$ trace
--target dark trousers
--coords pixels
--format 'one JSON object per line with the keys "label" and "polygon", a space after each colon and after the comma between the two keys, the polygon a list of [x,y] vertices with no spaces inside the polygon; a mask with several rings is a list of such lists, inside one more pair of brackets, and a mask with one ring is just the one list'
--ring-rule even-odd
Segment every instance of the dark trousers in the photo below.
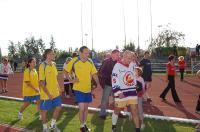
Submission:
{"label": "dark trousers", "polygon": [[200,94],[197,102],[196,111],[200,111]]}
{"label": "dark trousers", "polygon": [[182,69],[179,69],[181,77],[180,80],[183,81],[184,77],[184,71],[186,70]]}
{"label": "dark trousers", "polygon": [[[64,88],[66,96],[67,95],[69,95],[69,89],[71,89],[72,93],[74,93],[73,86],[73,84],[71,83],[69,84],[64,84]],[[65,79],[64,82],[68,82],[70,81]]]}
{"label": "dark trousers", "polygon": [[168,81],[169,81],[167,86],[164,90],[160,96],[161,98],[165,98],[170,89],[171,89],[171,91],[174,102],[179,102],[180,100],[177,94],[175,87],[175,77],[173,76],[168,75]]}

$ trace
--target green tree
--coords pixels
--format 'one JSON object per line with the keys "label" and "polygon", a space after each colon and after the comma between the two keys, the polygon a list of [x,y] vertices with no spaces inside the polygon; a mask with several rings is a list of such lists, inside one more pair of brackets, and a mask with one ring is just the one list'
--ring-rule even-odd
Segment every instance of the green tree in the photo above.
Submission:
{"label": "green tree", "polygon": [[170,24],[169,24],[162,26],[161,24],[159,27],[160,29],[158,30],[160,30],[156,38],[153,38],[153,39],[149,46],[149,49],[153,49],[157,47],[169,47],[178,46],[179,43],[183,41],[184,41],[185,36],[186,35],[181,32],[173,30],[170,28]]}
{"label": "green tree", "polygon": [[123,51],[128,50],[129,50],[134,52],[135,50],[135,44],[133,42],[129,42],[131,43],[124,45],[124,47]]}
{"label": "green tree", "polygon": [[58,50],[56,49],[56,45],[54,39],[53,35],[52,37],[51,35],[50,41],[49,45],[50,43],[50,49],[52,49],[54,51]]}
{"label": "green tree", "polygon": [[10,44],[8,44],[8,55],[11,60],[16,59],[17,55],[17,48],[13,41],[9,41]]}
{"label": "green tree", "polygon": [[44,52],[46,47],[44,41],[43,42],[42,38],[40,38],[36,41],[39,48],[39,49],[41,56]]}

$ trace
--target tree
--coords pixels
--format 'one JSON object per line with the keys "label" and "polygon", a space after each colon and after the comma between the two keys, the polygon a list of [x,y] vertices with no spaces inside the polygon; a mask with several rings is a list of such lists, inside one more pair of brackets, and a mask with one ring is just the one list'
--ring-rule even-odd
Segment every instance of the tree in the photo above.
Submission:
{"label": "tree", "polygon": [[135,50],[135,44],[133,42],[129,42],[131,43],[124,45],[124,47],[123,51],[128,50],[129,50],[134,52]]}
{"label": "tree", "polygon": [[2,59],[2,55],[1,46],[0,49],[0,62]]}
{"label": "tree", "polygon": [[56,48],[56,47],[55,43],[54,38],[52,35],[51,38],[49,45],[50,43],[50,49],[52,49],[54,51],[58,50]]}
{"label": "tree", "polygon": [[9,41],[10,44],[8,46],[8,55],[10,59],[15,59],[17,56],[17,48],[13,41]]}
{"label": "tree", "polygon": [[170,26],[170,24],[166,24],[168,25],[160,26],[159,25],[160,31],[155,39],[154,37],[153,39],[149,46],[149,49],[153,49],[157,47],[169,47],[178,46],[178,44],[182,41],[184,41],[185,36],[186,35],[181,32],[176,31],[171,29]]}
{"label": "tree", "polygon": [[40,38],[36,41],[38,46],[39,46],[39,49],[41,56],[44,52],[46,47],[44,41],[43,42],[42,38]]}

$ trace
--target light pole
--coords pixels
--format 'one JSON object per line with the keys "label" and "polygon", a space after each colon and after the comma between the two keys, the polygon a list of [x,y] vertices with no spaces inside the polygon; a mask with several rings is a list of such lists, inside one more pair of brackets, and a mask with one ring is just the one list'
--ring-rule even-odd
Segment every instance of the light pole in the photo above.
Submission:
{"label": "light pole", "polygon": [[139,48],[140,35],[140,28],[139,25],[140,27],[139,21],[140,23],[139,18],[140,20],[139,15],[139,0],[137,0],[137,17],[138,23],[137,21],[138,29],[138,46]]}
{"label": "light pole", "polygon": [[82,11],[82,0],[81,3],[81,39],[82,41],[81,42],[83,47],[83,24]]}
{"label": "light pole", "polygon": [[93,5],[92,0],[91,1],[91,34],[92,48],[92,52],[94,47],[92,46],[94,46],[93,43]]}
{"label": "light pole", "polygon": [[150,0],[150,25],[151,29],[150,40],[151,44],[152,42],[152,38],[153,40],[152,35],[152,0]]}
{"label": "light pole", "polygon": [[86,43],[85,41],[87,47],[87,40],[88,34],[85,34],[85,39]]}
{"label": "light pole", "polygon": [[122,6],[123,14],[124,28],[124,42],[126,46],[126,23],[125,12],[124,5],[124,1],[122,0]]}

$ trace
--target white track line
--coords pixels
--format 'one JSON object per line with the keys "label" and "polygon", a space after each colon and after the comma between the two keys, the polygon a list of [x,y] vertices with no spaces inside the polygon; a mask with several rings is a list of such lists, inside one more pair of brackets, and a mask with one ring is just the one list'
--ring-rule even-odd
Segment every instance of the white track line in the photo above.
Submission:
{"label": "white track line", "polygon": [[[176,122],[187,123],[196,124],[200,123],[200,120],[191,119],[181,118],[174,117],[164,116],[150,115],[146,114],[144,115],[145,117],[146,118],[158,120],[163,120]],[[0,98],[7,99],[15,100],[19,101],[23,101],[23,99],[22,98],[18,98],[7,96],[0,96]],[[63,107],[72,108],[78,109],[78,106],[65,104],[62,104]],[[99,108],[89,107],[88,109],[93,112],[99,112],[100,110]],[[113,113],[113,110],[107,110],[108,113]],[[129,115],[129,112],[124,112],[124,114]]]}

